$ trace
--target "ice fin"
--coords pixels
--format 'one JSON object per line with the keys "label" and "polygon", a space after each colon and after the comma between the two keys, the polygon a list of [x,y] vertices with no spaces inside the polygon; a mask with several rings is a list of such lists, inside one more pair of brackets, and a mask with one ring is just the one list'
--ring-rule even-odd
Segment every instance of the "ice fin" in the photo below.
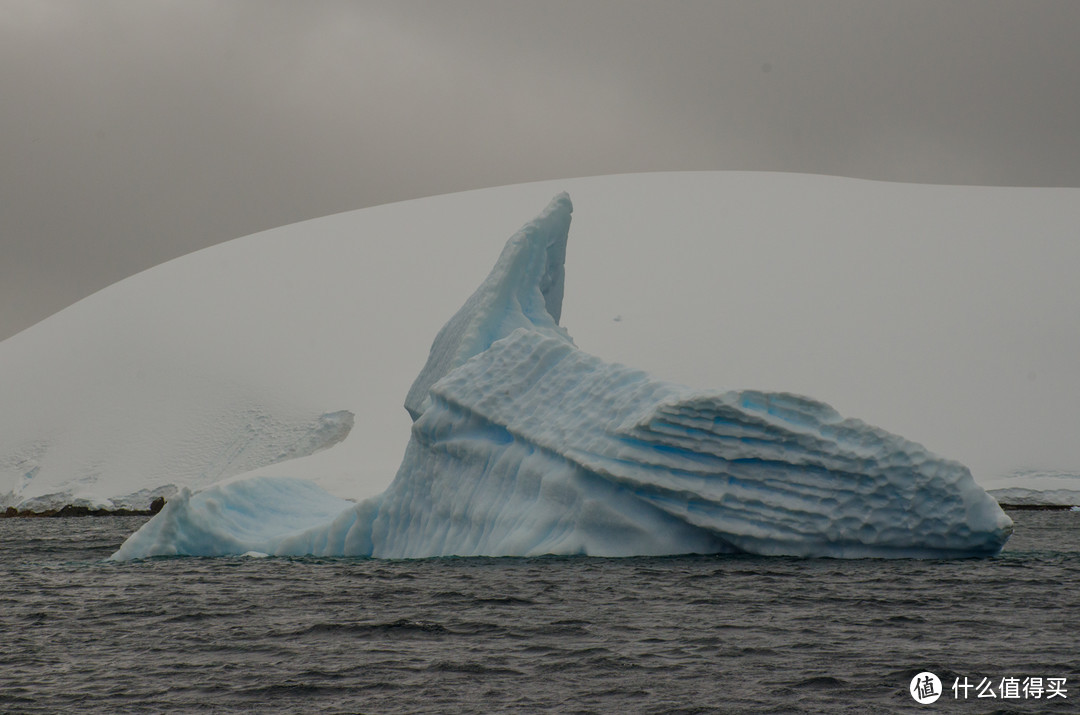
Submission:
{"label": "ice fin", "polygon": [[569,196],[564,192],[554,197],[542,213],[523,227],[509,239],[495,265],[485,280],[438,333],[432,345],[427,362],[408,392],[404,405],[415,422],[430,403],[427,390],[439,379],[517,328],[534,330],[573,344],[567,332],[558,325],[561,315],[564,286],[564,266],[572,206]]}

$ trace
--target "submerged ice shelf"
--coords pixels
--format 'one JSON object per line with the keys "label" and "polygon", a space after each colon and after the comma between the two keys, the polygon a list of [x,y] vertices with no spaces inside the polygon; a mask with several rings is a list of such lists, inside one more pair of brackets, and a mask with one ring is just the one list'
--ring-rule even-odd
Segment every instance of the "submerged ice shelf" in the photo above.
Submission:
{"label": "submerged ice shelf", "polygon": [[1011,534],[1011,521],[961,464],[934,456],[919,445],[856,420],[845,419],[820,401],[785,393],[698,390],[660,381],[641,371],[605,362],[578,349],[560,325],[566,246],[572,206],[562,193],[535,219],[510,238],[489,276],[436,336],[428,361],[407,395],[406,407],[414,420],[411,438],[395,480],[383,494],[355,505],[338,502],[303,480],[263,478],[220,485],[174,500],[123,544],[114,559],[180,554],[209,555],[260,553],[402,557],[569,554],[613,556],[735,552],[838,557],[944,557],[993,555]]}

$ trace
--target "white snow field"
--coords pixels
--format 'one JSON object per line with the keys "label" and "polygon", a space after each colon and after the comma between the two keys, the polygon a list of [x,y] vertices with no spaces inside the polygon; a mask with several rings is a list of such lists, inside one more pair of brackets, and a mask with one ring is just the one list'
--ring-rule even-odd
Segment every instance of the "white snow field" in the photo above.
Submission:
{"label": "white snow field", "polygon": [[818,176],[757,172],[679,172],[581,178],[493,188],[379,206],[276,228],[190,254],[121,281],[0,343],[0,507],[57,508],[69,503],[145,509],[154,494],[201,488],[241,473],[309,479],[338,497],[359,500],[382,493],[392,481],[410,436],[410,417],[401,406],[441,324],[476,288],[508,235],[560,191],[569,191],[576,203],[562,322],[590,355],[640,368],[662,380],[716,389],[740,388],[811,395],[970,467],[980,485],[1024,486],[1026,477],[1000,483],[1019,468],[1069,472],[1079,466],[1080,378],[1073,356],[1080,354],[1080,294],[1074,272],[1080,261],[1080,190],[907,185]]}
{"label": "white snow field", "polygon": [[1004,475],[990,479],[984,488],[1001,504],[1020,506],[1080,506],[1080,473],[1053,471],[1038,471],[1020,470],[1015,473]]}
{"label": "white snow field", "polygon": [[[438,334],[405,403],[416,423],[396,478],[386,492],[327,517],[328,494],[301,480],[260,477],[176,498],[121,546],[113,559],[169,555],[269,554],[406,558],[559,554],[613,556],[713,553],[849,557],[931,557],[984,556],[998,553],[1012,531],[1012,522],[960,463],[935,457],[923,447],[856,420],[846,420],[824,403],[787,393],[696,390],[656,379],[639,370],[607,362],[578,349],[559,323],[564,291],[564,262],[572,207],[566,193],[556,196],[540,216],[510,238],[490,274]],[[301,517],[277,518],[293,504]]]}

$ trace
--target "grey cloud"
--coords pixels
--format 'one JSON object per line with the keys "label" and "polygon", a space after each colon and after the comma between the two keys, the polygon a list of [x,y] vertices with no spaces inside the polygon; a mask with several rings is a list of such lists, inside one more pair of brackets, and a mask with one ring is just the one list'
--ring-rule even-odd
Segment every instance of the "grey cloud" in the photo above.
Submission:
{"label": "grey cloud", "polygon": [[1075,129],[1080,103],[1079,4],[1073,2],[968,0],[850,0],[656,3],[626,0],[398,2],[25,1],[0,4],[0,338],[98,288],[168,258],[229,238],[327,213],[430,194],[539,179],[644,170],[755,169],[813,172],[917,182],[1080,186],[1080,148]]}

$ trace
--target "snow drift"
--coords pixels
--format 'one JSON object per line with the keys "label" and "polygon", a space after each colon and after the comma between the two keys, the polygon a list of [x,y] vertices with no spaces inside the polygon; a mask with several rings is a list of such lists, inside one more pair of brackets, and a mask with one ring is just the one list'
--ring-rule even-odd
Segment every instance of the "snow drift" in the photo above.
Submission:
{"label": "snow drift", "polygon": [[[249,552],[388,557],[571,554],[610,556],[693,553],[744,553],[848,557],[932,557],[987,556],[998,552],[1011,532],[1011,521],[961,464],[934,456],[921,446],[856,420],[844,419],[824,403],[787,393],[697,390],[658,380],[641,371],[606,362],[578,349],[559,324],[564,290],[564,262],[571,210],[569,197],[561,193],[537,219],[512,236],[489,276],[436,336],[427,362],[407,396],[406,407],[416,422],[396,479],[383,494],[329,516],[333,499],[305,482],[285,479],[235,482],[174,500],[123,544],[114,559],[180,554],[209,555]],[[279,515],[291,503],[297,505],[286,519]]]}

